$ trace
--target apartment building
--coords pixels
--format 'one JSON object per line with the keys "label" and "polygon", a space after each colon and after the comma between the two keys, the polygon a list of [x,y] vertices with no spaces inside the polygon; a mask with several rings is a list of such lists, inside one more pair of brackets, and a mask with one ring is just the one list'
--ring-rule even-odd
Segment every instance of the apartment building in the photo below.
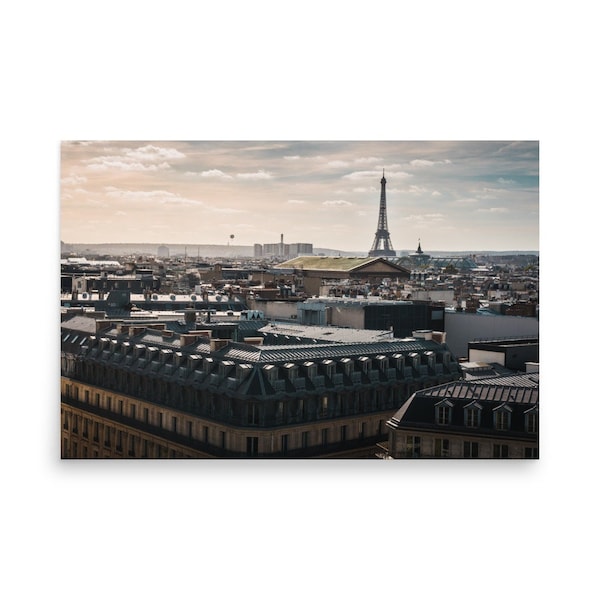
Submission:
{"label": "apartment building", "polygon": [[466,381],[456,381],[420,390],[411,396],[387,423],[389,434],[384,456],[393,458],[539,458],[539,373],[505,375]]}
{"label": "apartment building", "polygon": [[200,326],[194,322],[185,333],[167,324],[100,320],[78,314],[66,317],[61,326],[61,419],[62,453],[63,458],[289,458],[370,456],[371,449],[388,435],[384,424],[416,390],[460,378],[457,360],[442,342],[421,338],[396,339],[374,338],[374,333],[327,327],[286,332],[260,322],[245,321],[243,332],[220,334],[218,322]]}

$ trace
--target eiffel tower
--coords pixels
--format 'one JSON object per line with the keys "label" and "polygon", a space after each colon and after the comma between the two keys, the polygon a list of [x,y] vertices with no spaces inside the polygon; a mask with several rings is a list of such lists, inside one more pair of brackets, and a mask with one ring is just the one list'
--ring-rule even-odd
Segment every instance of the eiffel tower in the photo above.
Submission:
{"label": "eiffel tower", "polygon": [[385,187],[386,185],[385,172],[383,169],[383,176],[381,180],[381,191],[379,213],[378,226],[372,247],[367,256],[377,257],[382,256],[396,256],[396,253],[393,249],[391,242],[387,224],[386,203],[386,194]]}

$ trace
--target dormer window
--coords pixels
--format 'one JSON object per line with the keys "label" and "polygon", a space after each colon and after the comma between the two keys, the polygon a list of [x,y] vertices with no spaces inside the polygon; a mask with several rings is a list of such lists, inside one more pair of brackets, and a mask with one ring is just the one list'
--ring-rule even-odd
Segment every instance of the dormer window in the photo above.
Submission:
{"label": "dormer window", "polygon": [[311,379],[315,377],[317,373],[317,366],[314,362],[310,361],[308,362],[302,363],[306,370],[306,376]]}
{"label": "dormer window", "polygon": [[289,380],[293,382],[296,379],[298,371],[298,367],[296,364],[292,363],[287,363],[283,365],[283,372],[285,373]]}
{"label": "dormer window", "polygon": [[472,428],[479,427],[480,424],[482,407],[476,402],[472,402],[464,407],[464,422],[466,427],[470,427]]}
{"label": "dormer window", "polygon": [[274,365],[266,365],[262,368],[266,376],[267,380],[271,383],[272,383],[276,380],[277,376],[277,367]]}
{"label": "dormer window", "polygon": [[389,358],[384,355],[380,355],[376,357],[378,367],[381,371],[385,373],[389,366]]}
{"label": "dormer window", "polygon": [[371,368],[371,360],[367,357],[362,356],[358,360],[358,364],[360,365],[360,369],[364,372],[362,373],[368,373]]}
{"label": "dormer window", "polygon": [[437,425],[448,425],[451,423],[452,415],[453,403],[446,399],[445,399],[435,405],[435,417]]}
{"label": "dormer window", "polygon": [[236,379],[239,381],[243,381],[251,371],[252,370],[252,366],[248,364],[240,364],[236,366]]}
{"label": "dormer window", "polygon": [[326,376],[330,378],[332,377],[335,371],[335,364],[332,360],[328,359],[322,361],[323,370]]}
{"label": "dormer window", "polygon": [[511,423],[511,416],[512,410],[509,405],[503,404],[493,409],[493,414],[494,426],[496,430],[505,431],[510,429]]}
{"label": "dormer window", "polygon": [[525,429],[527,433],[538,433],[538,408],[537,406],[525,412]]}
{"label": "dormer window", "polygon": [[352,373],[353,369],[353,363],[351,359],[347,358],[342,358],[339,362],[343,371],[346,375],[350,375]]}

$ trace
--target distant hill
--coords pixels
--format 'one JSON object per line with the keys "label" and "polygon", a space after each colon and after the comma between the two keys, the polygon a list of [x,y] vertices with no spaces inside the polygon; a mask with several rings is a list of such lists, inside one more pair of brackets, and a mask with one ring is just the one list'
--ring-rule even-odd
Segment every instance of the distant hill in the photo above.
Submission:
{"label": "distant hill", "polygon": [[[132,243],[102,244],[66,243],[61,245],[61,252],[69,252],[85,256],[104,255],[124,256],[129,255],[136,255],[157,256],[160,244]],[[254,256],[254,247],[245,245],[222,245],[164,244],[169,250],[170,256],[207,257],[213,258],[220,257],[229,258]],[[485,256],[534,255],[539,257],[539,251],[521,250],[500,251],[474,250],[468,251],[431,251],[430,254],[435,257],[472,255]],[[344,251],[327,248],[319,248],[315,247],[312,252],[316,255],[335,256],[364,256],[368,255],[368,250]],[[413,253],[415,249],[409,250],[397,250],[397,257]]]}

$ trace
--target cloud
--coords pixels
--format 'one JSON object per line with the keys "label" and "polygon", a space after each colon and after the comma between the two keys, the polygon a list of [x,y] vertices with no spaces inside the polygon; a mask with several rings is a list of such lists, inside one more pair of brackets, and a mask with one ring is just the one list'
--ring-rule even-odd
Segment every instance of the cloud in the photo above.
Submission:
{"label": "cloud", "polygon": [[113,169],[127,171],[153,171],[166,170],[172,168],[168,160],[175,160],[186,156],[174,148],[161,147],[153,145],[148,145],[135,148],[123,148],[120,153],[96,157],[85,161],[89,169],[102,171]]}
{"label": "cloud", "polygon": [[489,208],[483,208],[477,209],[477,212],[482,212],[487,213],[485,212],[492,213],[504,213],[509,211],[506,207],[491,207]]}
{"label": "cloud", "polygon": [[245,180],[267,180],[273,178],[272,174],[269,173],[261,169],[257,172],[251,173],[238,173],[236,176],[237,178]]}
{"label": "cloud", "polygon": [[508,185],[516,183],[515,182],[515,181],[510,179],[506,179],[503,177],[499,177],[497,181],[502,184]]}
{"label": "cloud", "polygon": [[300,156],[296,155],[292,156],[283,156],[284,160],[299,160],[300,158]]}
{"label": "cloud", "polygon": [[439,213],[429,213],[427,214],[420,214],[410,215],[403,218],[403,220],[413,222],[418,222],[433,221],[437,222],[442,220],[445,218],[443,214]]}
{"label": "cloud", "polygon": [[123,160],[118,157],[100,157],[88,160],[88,168],[92,170],[103,171],[114,169],[116,170],[131,171],[156,171],[169,169],[170,166],[166,161],[158,164],[144,164],[140,162],[136,162]]}
{"label": "cloud", "polygon": [[429,167],[439,165],[451,164],[451,161],[447,159],[438,161],[434,161],[423,159],[414,159],[409,162],[410,166],[418,168]]}
{"label": "cloud", "polygon": [[125,151],[125,155],[133,160],[136,160],[144,162],[160,162],[164,160],[172,160],[174,159],[185,158],[185,154],[174,148],[160,147],[152,145],[148,145],[132,150]]}
{"label": "cloud", "polygon": [[[352,180],[377,179],[379,182],[383,172],[377,171],[370,170],[372,171],[355,171],[345,175],[342,177],[344,178]],[[386,180],[401,178],[407,178],[412,177],[412,174],[401,171],[389,172],[389,170],[386,174]]]}
{"label": "cloud", "polygon": [[425,187],[416,185],[410,185],[407,192],[412,193],[421,194],[426,192],[427,190]]}
{"label": "cloud", "polygon": [[287,203],[290,204],[304,204],[307,202],[303,200],[289,199],[291,200],[287,200]]}
{"label": "cloud", "polygon": [[347,206],[351,206],[354,204],[345,200],[327,200],[323,202],[323,205],[328,206],[340,207]]}
{"label": "cloud", "polygon": [[124,190],[111,187],[105,188],[107,196],[128,202],[144,202],[150,204],[154,202],[161,204],[202,205],[203,201],[183,197],[177,194],[163,190],[153,190],[149,191],[135,190]]}
{"label": "cloud", "polygon": [[442,195],[440,191],[434,190],[431,195],[434,196],[440,196]]}
{"label": "cloud", "polygon": [[384,162],[384,159],[377,157],[360,157],[356,159],[355,158],[355,162],[359,164],[364,163],[370,164],[371,163],[380,163]]}
{"label": "cloud", "polygon": [[326,167],[339,168],[345,168],[349,166],[351,164],[346,161],[339,160],[335,160],[327,163],[326,162]]}
{"label": "cloud", "polygon": [[233,179],[233,177],[229,175],[218,169],[211,169],[206,171],[200,172],[200,176],[204,178],[230,179]]}
{"label": "cloud", "polygon": [[83,176],[73,175],[69,176],[68,176],[61,179],[61,183],[64,185],[78,185],[87,182],[87,178]]}

